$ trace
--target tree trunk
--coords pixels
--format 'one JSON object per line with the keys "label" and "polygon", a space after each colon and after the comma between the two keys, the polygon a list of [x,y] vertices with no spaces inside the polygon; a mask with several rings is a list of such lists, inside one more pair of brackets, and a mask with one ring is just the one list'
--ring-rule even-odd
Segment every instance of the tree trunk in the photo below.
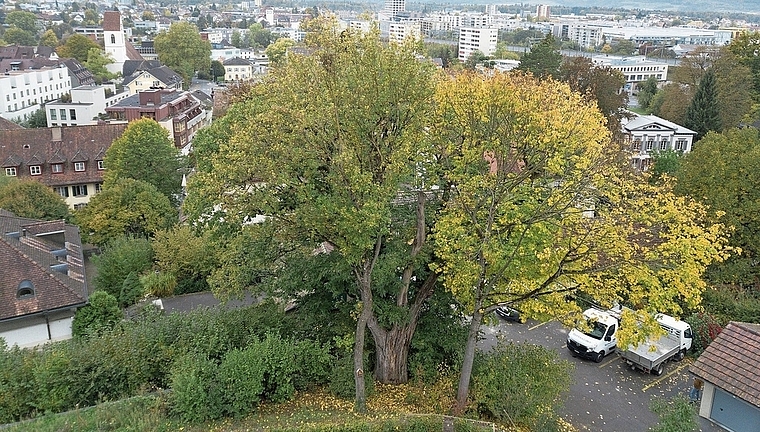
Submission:
{"label": "tree trunk", "polygon": [[367,323],[372,313],[372,302],[371,297],[362,304],[362,310],[357,321],[353,358],[354,362],[355,396],[355,405],[354,410],[358,413],[362,413],[366,412],[366,398],[364,368],[364,351],[365,335]]}
{"label": "tree trunk", "polygon": [[374,375],[379,382],[393,384],[406,383],[408,379],[408,355],[412,338],[415,333],[422,307],[432,294],[438,277],[437,273],[431,272],[415,295],[412,303],[409,307],[408,320],[404,325],[396,324],[389,330],[382,327],[373,313],[370,317],[367,325],[372,335],[376,349],[376,359]]}
{"label": "tree trunk", "polygon": [[478,334],[483,315],[480,310],[480,302],[477,302],[475,306],[469,329],[458,387],[457,398],[457,403],[455,409],[455,415],[461,415],[466,407],[469,391],[469,387],[472,371]]}
{"label": "tree trunk", "polygon": [[380,336],[370,327],[374,337],[376,353],[376,361],[374,375],[375,379],[382,383],[397,384],[406,383],[408,380],[408,355],[411,339],[415,329],[409,325],[405,326],[395,326],[389,330],[380,329]]}

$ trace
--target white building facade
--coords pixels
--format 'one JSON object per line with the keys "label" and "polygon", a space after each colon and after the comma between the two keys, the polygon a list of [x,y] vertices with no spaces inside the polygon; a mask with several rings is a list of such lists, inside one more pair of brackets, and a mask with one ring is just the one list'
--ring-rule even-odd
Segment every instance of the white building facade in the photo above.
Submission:
{"label": "white building facade", "polygon": [[[99,115],[105,114],[105,108],[115,104],[119,101],[129,96],[129,92],[125,91],[120,93],[115,93],[115,85],[108,86],[81,86],[71,90],[71,102],[63,102],[59,100],[47,103],[45,106],[47,117],[47,127],[86,125],[90,125],[97,124]],[[111,97],[106,97],[106,89],[110,90]]]}
{"label": "white building facade", "polygon": [[42,107],[44,103],[57,99],[71,91],[71,80],[68,69],[62,63],[57,67],[50,67],[34,70],[10,70],[0,76],[0,116],[10,120],[24,120],[30,115]]}
{"label": "white building facade", "polygon": [[494,28],[478,27],[461,27],[459,37],[459,48],[458,59],[465,62],[475,51],[479,51],[488,56],[492,55],[496,49],[498,34],[498,29]]}
{"label": "white building facade", "polygon": [[629,145],[632,159],[632,164],[635,169],[645,172],[651,164],[652,154],[663,151],[672,151],[687,153],[691,151],[696,132],[674,123],[652,115],[638,115],[631,113],[632,117],[622,125],[624,134]]}

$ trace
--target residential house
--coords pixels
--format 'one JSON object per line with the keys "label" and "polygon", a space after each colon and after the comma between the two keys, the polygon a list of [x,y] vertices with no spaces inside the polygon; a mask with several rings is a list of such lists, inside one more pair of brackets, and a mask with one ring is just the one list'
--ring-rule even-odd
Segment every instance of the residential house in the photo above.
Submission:
{"label": "residential house", "polygon": [[248,81],[253,79],[253,64],[248,60],[237,57],[223,61],[223,64],[225,71],[224,81],[229,82]]}
{"label": "residential house", "polygon": [[85,305],[88,297],[80,234],[78,228],[63,221],[41,221],[17,217],[10,212],[0,209],[0,265],[3,269],[3,277],[0,283],[0,336],[8,346],[32,347],[49,342],[71,338],[73,317],[77,309]]}
{"label": "residential house", "polygon": [[661,151],[674,151],[687,153],[691,151],[696,132],[674,123],[653,115],[639,115],[630,112],[631,119],[623,120],[622,126],[624,135],[629,144],[632,155],[632,163],[635,168],[641,171],[647,170],[651,163],[652,154]]}
{"label": "residential house", "polygon": [[190,92],[173,89],[154,89],[141,91],[137,95],[133,95],[106,109],[110,119],[118,121],[131,121],[146,117],[153,119],[166,128],[176,147],[182,148],[189,144],[197,131],[211,122],[211,109],[206,109],[202,103]]}
{"label": "residential house", "polygon": [[[140,69],[139,66],[131,75],[124,75],[123,86],[128,89],[129,95],[135,95],[144,90],[159,89],[173,89],[182,90],[183,80],[181,76],[170,69],[166,66],[160,66],[147,69]],[[149,65],[154,63],[154,61],[146,61],[142,65]]]}
{"label": "residential house", "polygon": [[63,198],[71,208],[78,208],[86,204],[91,196],[100,192],[103,180],[104,160],[105,153],[115,139],[121,136],[126,127],[126,123],[119,124],[104,124],[85,126],[24,129],[0,129],[0,175],[36,180],[50,187]]}
{"label": "residential house", "polygon": [[688,370],[704,382],[703,392],[699,409],[699,415],[719,425],[724,429],[735,432],[757,432],[760,428],[760,324],[754,324],[738,322],[730,322]]}

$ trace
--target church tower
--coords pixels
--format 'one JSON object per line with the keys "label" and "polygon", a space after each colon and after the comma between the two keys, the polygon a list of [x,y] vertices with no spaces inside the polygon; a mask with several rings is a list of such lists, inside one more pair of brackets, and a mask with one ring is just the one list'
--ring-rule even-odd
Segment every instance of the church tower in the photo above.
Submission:
{"label": "church tower", "polygon": [[119,11],[105,11],[103,21],[104,44],[106,56],[107,54],[115,61],[107,66],[108,71],[112,73],[122,73],[124,62],[129,59],[127,54],[127,50],[125,36]]}

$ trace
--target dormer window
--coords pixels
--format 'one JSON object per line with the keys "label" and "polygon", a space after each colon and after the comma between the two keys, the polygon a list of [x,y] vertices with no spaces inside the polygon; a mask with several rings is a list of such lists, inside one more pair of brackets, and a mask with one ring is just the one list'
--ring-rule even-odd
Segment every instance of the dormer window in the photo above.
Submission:
{"label": "dormer window", "polygon": [[16,298],[20,300],[27,299],[35,297],[35,291],[33,283],[30,280],[26,279],[20,282],[17,289]]}
{"label": "dormer window", "polygon": [[97,163],[97,169],[100,170],[104,170],[104,161],[102,160],[98,160]]}
{"label": "dormer window", "polygon": [[17,171],[16,167],[6,167],[5,170],[6,176],[17,176]]}
{"label": "dormer window", "polygon": [[81,172],[85,171],[85,162],[74,162],[74,170],[77,172]]}
{"label": "dormer window", "polygon": [[33,165],[31,166],[30,167],[30,174],[33,176],[41,175],[41,166],[39,165]]}
{"label": "dormer window", "polygon": [[51,169],[53,173],[63,173],[64,169],[63,164],[61,163],[56,163],[51,165]]}

